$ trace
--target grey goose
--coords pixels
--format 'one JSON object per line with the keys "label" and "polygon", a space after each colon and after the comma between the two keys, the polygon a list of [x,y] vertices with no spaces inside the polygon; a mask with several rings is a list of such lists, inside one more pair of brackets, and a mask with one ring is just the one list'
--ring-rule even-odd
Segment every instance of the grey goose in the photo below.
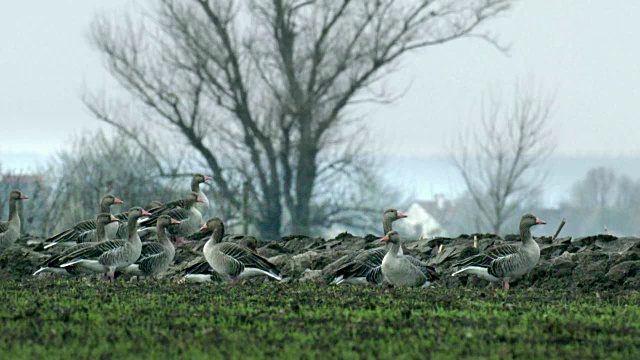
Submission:
{"label": "grey goose", "polygon": [[462,268],[451,275],[456,276],[460,274],[473,274],[491,282],[502,281],[504,291],[509,289],[509,282],[528,273],[535,267],[539,260],[540,256],[540,249],[538,245],[531,235],[531,227],[541,224],[546,224],[546,222],[531,214],[525,214],[521,219],[519,228],[520,232],[521,244],[505,244],[494,247],[482,254],[479,254],[463,260],[453,265]]}

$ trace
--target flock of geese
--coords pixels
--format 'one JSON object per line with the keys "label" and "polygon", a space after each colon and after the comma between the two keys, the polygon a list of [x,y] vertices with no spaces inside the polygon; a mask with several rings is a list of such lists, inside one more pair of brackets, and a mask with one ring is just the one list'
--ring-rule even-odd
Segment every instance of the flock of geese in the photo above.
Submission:
{"label": "flock of geese", "polygon": [[[101,200],[101,212],[94,219],[86,220],[47,239],[44,247],[65,247],[62,251],[46,260],[34,275],[46,272],[75,277],[101,273],[112,282],[119,272],[136,276],[154,277],[165,272],[173,262],[176,247],[206,239],[200,259],[185,270],[181,282],[232,282],[260,276],[281,280],[277,266],[258,254],[256,238],[244,235],[239,242],[232,242],[226,237],[223,220],[214,217],[204,222],[201,214],[209,208],[209,202],[199,185],[210,181],[210,177],[198,174],[192,177],[191,190],[184,198],[165,203],[154,201],[143,208],[137,206],[118,214],[111,214],[111,205],[124,203],[110,193]],[[383,228],[385,235],[380,240],[387,245],[357,253],[335,272],[331,284],[377,285],[386,284],[399,287],[427,287],[439,278],[438,271],[424,262],[403,252],[402,240],[398,232],[392,229],[392,222],[408,216],[395,209],[388,209],[383,214]],[[451,275],[472,274],[492,282],[502,282],[504,289],[508,289],[510,281],[531,271],[540,259],[540,249],[531,234],[530,227],[546,223],[530,214],[521,217],[520,228],[521,243],[496,246],[483,253],[467,258],[455,265],[460,268]],[[20,220],[16,203],[29,198],[17,190],[12,190],[9,195],[9,218],[7,222],[0,222],[0,253],[13,244],[20,236]]]}

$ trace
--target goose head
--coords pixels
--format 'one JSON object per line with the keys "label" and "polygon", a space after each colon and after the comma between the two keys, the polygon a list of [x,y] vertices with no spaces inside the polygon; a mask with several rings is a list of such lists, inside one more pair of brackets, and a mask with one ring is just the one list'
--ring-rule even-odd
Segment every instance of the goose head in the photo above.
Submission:
{"label": "goose head", "polygon": [[171,216],[164,214],[166,215],[161,215],[157,220],[157,226],[160,227],[164,227],[168,226],[172,224],[177,224],[181,223],[179,221],[175,219],[170,217]]}
{"label": "goose head", "polygon": [[401,240],[398,232],[394,230],[388,232],[384,237],[380,239],[382,243],[383,242],[386,242],[394,244],[399,244]]}
{"label": "goose head", "polygon": [[28,199],[28,197],[18,190],[12,190],[9,195],[9,198],[12,200],[23,200]]}
{"label": "goose head", "polygon": [[206,176],[202,174],[195,174],[193,177],[192,181],[194,184],[198,184],[198,185],[202,183],[209,184],[209,182],[212,178],[210,176]]}
{"label": "goose head", "polygon": [[205,202],[203,198],[199,196],[198,192],[192,191],[185,197],[185,202],[187,207],[193,206],[192,205],[197,202],[202,203],[204,203]]}
{"label": "goose head", "polygon": [[248,237],[247,237],[241,241],[241,245],[242,245],[248,248],[255,253],[258,254],[258,247],[256,239],[251,236],[250,236]]}
{"label": "goose head", "polygon": [[207,229],[213,231],[211,236],[215,243],[222,241],[222,238],[224,234],[224,224],[221,219],[215,217],[210,219],[199,229],[202,231]]}
{"label": "goose head", "polygon": [[387,219],[391,221],[394,221],[399,219],[408,217],[408,215],[407,214],[397,210],[398,209],[391,208],[384,211],[383,218]]}
{"label": "goose head", "polygon": [[112,222],[117,222],[119,221],[117,218],[110,214],[106,213],[102,213],[98,215],[96,219],[96,222],[103,225],[106,225]]}
{"label": "goose head", "polygon": [[224,225],[221,219],[216,217],[212,218],[210,218],[200,229],[201,231],[205,230],[209,230],[213,231],[217,229],[223,229],[224,231]]}
{"label": "goose head", "polygon": [[123,201],[114,196],[115,195],[108,194],[103,197],[101,204],[104,206],[110,206],[116,204],[123,204]]}
{"label": "goose head", "polygon": [[526,214],[522,216],[520,224],[520,230],[527,229],[533,226],[542,224],[546,224],[546,222],[542,220],[531,214]]}
{"label": "goose head", "polygon": [[145,210],[141,207],[132,207],[129,211],[129,222],[135,222],[135,219],[137,219],[143,216],[152,216],[150,215],[152,214]]}

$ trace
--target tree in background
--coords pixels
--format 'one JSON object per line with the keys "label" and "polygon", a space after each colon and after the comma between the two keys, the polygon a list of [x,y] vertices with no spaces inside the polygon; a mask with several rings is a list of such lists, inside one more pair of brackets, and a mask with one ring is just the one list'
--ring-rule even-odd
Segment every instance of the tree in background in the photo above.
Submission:
{"label": "tree in background", "polygon": [[637,220],[637,214],[640,209],[640,181],[631,179],[627,176],[617,174],[612,168],[604,167],[597,167],[589,170],[583,178],[577,181],[572,185],[569,200],[560,207],[565,215],[573,224],[576,232],[583,235],[603,232],[605,227],[615,235],[637,235],[640,231],[640,225]]}
{"label": "tree in background", "polygon": [[[351,191],[369,175],[358,166],[365,158],[363,142],[353,109],[357,103],[388,101],[393,97],[386,92],[382,80],[399,65],[399,60],[412,51],[466,37],[480,38],[497,46],[493,38],[479,27],[509,9],[512,0],[425,0],[410,2],[387,0],[252,1],[206,0],[177,1],[161,0],[150,16],[134,21],[130,17],[98,18],[91,27],[91,38],[113,76],[126,92],[136,111],[130,117],[118,111],[122,106],[88,94],[84,98],[87,107],[99,118],[138,142],[152,158],[155,154],[140,137],[141,130],[157,132],[185,149],[212,173],[218,199],[236,212],[240,212],[242,184],[248,182],[254,212],[252,217],[263,236],[270,238],[279,237],[285,212],[290,215],[292,232],[305,233],[314,225],[326,225],[349,217],[354,207],[345,199],[334,201],[331,212],[325,208],[332,194]],[[162,159],[149,160],[162,173],[168,172]],[[336,178],[352,181],[350,186],[337,182]]]}
{"label": "tree in background", "polygon": [[183,196],[189,192],[190,177],[172,178],[161,177],[151,158],[131,140],[118,133],[113,137],[107,137],[101,132],[83,135],[73,142],[71,148],[58,154],[51,164],[49,183],[55,194],[46,205],[48,211],[44,216],[44,221],[51,225],[45,233],[49,234],[72,225],[81,220],[94,218],[98,212],[101,198],[110,192],[125,202],[121,207],[114,206],[113,212],[124,211],[134,206],[144,206],[153,200],[168,201]]}
{"label": "tree in background", "polygon": [[467,191],[473,200],[477,228],[500,234],[506,221],[516,214],[516,210],[524,203],[538,197],[543,179],[539,166],[553,152],[554,142],[549,122],[554,96],[545,97],[533,87],[524,88],[516,86],[512,104],[506,104],[501,100],[490,97],[483,99],[479,115],[479,128],[461,134],[450,151],[452,160],[462,176]]}

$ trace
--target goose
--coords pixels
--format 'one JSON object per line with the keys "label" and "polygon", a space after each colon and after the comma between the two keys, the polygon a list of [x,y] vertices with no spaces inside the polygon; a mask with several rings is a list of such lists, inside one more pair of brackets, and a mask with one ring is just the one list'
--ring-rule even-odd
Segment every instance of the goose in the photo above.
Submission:
{"label": "goose", "polygon": [[174,224],[179,224],[180,222],[172,218],[168,215],[161,215],[157,221],[157,242],[147,242],[143,243],[140,257],[135,263],[128,266],[122,272],[136,276],[155,276],[166,271],[173,261],[175,254],[175,248],[169,239],[165,231],[165,227]]}
{"label": "goose", "polygon": [[11,190],[9,194],[9,217],[7,222],[0,222],[0,253],[1,253],[12,245],[20,236],[21,220],[17,208],[17,202],[19,201],[28,199],[28,197],[18,190]]}
{"label": "goose", "polygon": [[199,197],[203,199],[203,202],[194,204],[200,213],[204,215],[209,208],[210,207],[209,200],[200,187],[201,183],[209,184],[209,182],[212,178],[210,176],[206,176],[201,174],[195,174],[192,179],[191,186],[191,191],[197,192]]}
{"label": "goose", "polygon": [[[77,243],[92,242],[97,242],[96,223],[95,219],[90,219],[78,223],[71,228],[65,230],[45,240],[48,244],[43,247],[47,249],[61,243],[66,243],[73,245]],[[127,213],[116,214],[117,218],[125,223],[124,224],[117,222],[110,223],[105,226],[105,230],[108,238],[111,239],[120,238],[126,236],[126,221]],[[100,206],[100,213],[110,213],[111,206],[115,204],[123,204],[123,201],[113,195],[109,194],[102,198]]]}
{"label": "goose", "polygon": [[141,226],[146,227],[155,226],[159,216],[166,214],[173,218],[178,220],[180,224],[172,224],[166,227],[166,232],[177,238],[175,247],[190,243],[190,241],[185,240],[184,237],[198,232],[202,224],[202,215],[193,204],[204,202],[204,199],[199,196],[197,192],[190,192],[185,198],[172,202],[174,204],[166,204],[159,208],[155,209],[155,212],[146,220],[141,222]]}
{"label": "goose", "polygon": [[211,228],[212,232],[211,237],[204,246],[203,250],[204,256],[210,266],[221,279],[226,281],[230,280],[243,279],[259,276],[267,276],[277,280],[281,280],[276,267],[266,259],[256,254],[250,249],[244,246],[238,244],[226,242],[221,242],[224,235],[224,223],[218,218],[210,218],[202,228],[203,229]]}
{"label": "goose", "polygon": [[503,285],[503,290],[508,290],[510,281],[526,274],[532,270],[538,262],[540,257],[540,248],[532,236],[530,228],[535,225],[546,224],[546,222],[531,214],[526,214],[522,216],[520,223],[520,232],[521,244],[506,244],[494,247],[485,253],[476,255],[461,261],[453,265],[462,268],[451,275],[456,276],[459,274],[473,274],[491,282],[501,281]]}
{"label": "goose", "polygon": [[418,264],[414,261],[410,260],[407,256],[403,254],[402,247],[402,241],[397,231],[389,231],[380,241],[391,243],[391,246],[387,253],[382,260],[381,271],[384,277],[391,285],[399,287],[409,287],[428,286],[431,282],[437,278],[425,264]]}
{"label": "goose", "polygon": [[[180,282],[217,282],[222,281],[221,277],[212,269],[204,256],[200,256],[194,264],[182,270],[182,274],[186,274],[181,278]],[[254,254],[259,254],[257,239],[252,236],[246,236],[240,241],[240,245],[250,249]]]}
{"label": "goose", "polygon": [[61,261],[66,261],[59,267],[63,268],[71,266],[75,266],[84,270],[95,273],[105,273],[108,278],[113,282],[115,270],[122,270],[135,262],[140,256],[142,248],[142,244],[137,232],[138,220],[143,215],[150,216],[150,213],[140,207],[134,207],[129,210],[128,221],[128,240],[109,240],[96,243],[85,247],[79,248],[75,251],[65,256]]}
{"label": "goose", "polygon": [[[80,249],[94,245],[94,243],[80,243],[74,246],[67,248],[63,252],[48,259],[37,271],[33,273],[34,276],[44,272],[48,272],[68,276],[78,276],[87,274],[88,272],[74,266],[68,266],[64,268],[59,267],[66,261],[62,260],[72,253]],[[100,213],[95,220],[96,226],[96,238],[97,242],[106,241],[108,240],[104,227],[111,223],[121,221],[113,215],[106,213]]]}
{"label": "goose", "polygon": [[[383,259],[387,252],[387,247],[381,247],[364,251],[358,254],[350,261],[337,270],[331,283],[336,285],[343,284],[364,285],[368,284],[375,285],[379,285],[383,283],[384,279],[380,268]],[[392,230],[392,223],[399,219],[408,217],[408,215],[395,209],[389,208],[383,214],[383,230],[385,234]],[[435,269],[428,266],[419,260],[407,254],[406,258],[417,266],[426,267],[429,273],[435,274]]]}

